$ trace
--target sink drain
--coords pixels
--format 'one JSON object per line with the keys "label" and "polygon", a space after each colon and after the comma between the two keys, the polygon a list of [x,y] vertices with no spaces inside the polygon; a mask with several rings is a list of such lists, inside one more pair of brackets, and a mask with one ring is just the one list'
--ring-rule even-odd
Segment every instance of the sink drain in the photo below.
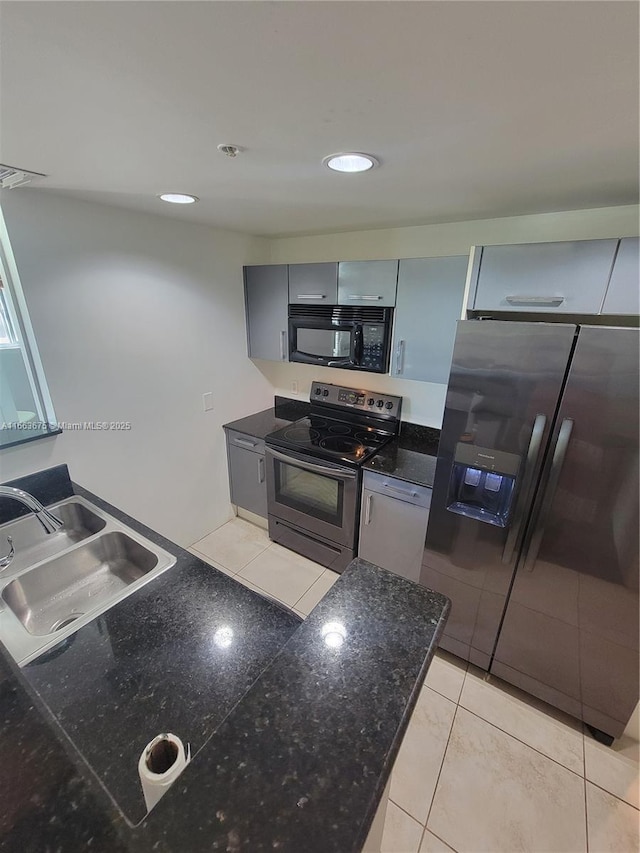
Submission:
{"label": "sink drain", "polygon": [[81,612],[74,612],[62,618],[53,623],[49,632],[49,633],[53,633],[61,630],[81,617],[85,614]]}

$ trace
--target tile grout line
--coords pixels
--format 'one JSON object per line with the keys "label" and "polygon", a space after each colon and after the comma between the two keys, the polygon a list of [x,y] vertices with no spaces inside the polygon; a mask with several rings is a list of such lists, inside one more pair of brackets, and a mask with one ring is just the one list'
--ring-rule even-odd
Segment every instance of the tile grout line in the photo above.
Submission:
{"label": "tile grout line", "polygon": [[588,811],[587,788],[586,748],[585,737],[585,727],[583,723],[582,728],[582,736],[581,740],[582,744],[583,772],[583,783],[585,826],[585,843],[586,853],[589,853],[589,828]]}
{"label": "tile grout line", "polygon": [[423,826],[422,822],[413,815],[405,808],[398,803],[389,796],[388,798],[389,802],[391,802],[399,809],[410,818],[421,826]]}
{"label": "tile grout line", "polygon": [[437,777],[427,815],[424,826],[426,830],[430,818],[440,779],[450,743],[451,737],[460,705],[456,703],[455,709],[447,739],[447,741],[438,772]]}
{"label": "tile grout line", "polygon": [[588,783],[594,787],[605,793],[612,798],[625,805],[631,808],[640,813],[640,809],[619,796],[613,793],[599,784],[585,777],[585,784]]}
{"label": "tile grout line", "polygon": [[266,552],[274,543],[270,543],[257,554],[253,557],[239,569],[236,573],[238,575],[260,556]]}
{"label": "tile grout line", "polygon": [[[299,598],[293,606],[295,608],[300,601],[313,587],[317,583],[318,583],[325,573],[326,569],[323,570],[316,580],[312,582],[308,588]],[[324,597],[323,595],[320,600]]]}
{"label": "tile grout line", "polygon": [[[213,565],[211,561],[215,559],[210,556],[205,554],[192,546],[187,550],[195,556],[197,556],[204,562],[211,566],[212,568],[220,570],[217,565]],[[232,577],[238,574],[223,564],[220,560],[217,560],[220,566],[228,572],[230,572]]]}
{"label": "tile grout line", "polygon": [[[278,598],[272,593],[267,590],[265,590],[257,584],[243,576],[243,579],[248,581],[266,594],[277,600],[286,607],[291,610],[293,610],[300,600],[322,576],[324,572],[324,567],[323,570],[319,576],[303,593],[300,597],[293,605],[290,605]],[[262,551],[250,560],[235,574],[236,579],[241,573],[245,569],[259,557],[263,554],[273,545],[278,543],[271,542]]]}
{"label": "tile grout line", "polygon": [[579,779],[584,779],[584,776],[568,767],[525,741],[502,728],[489,720],[487,720],[478,713],[469,709],[463,705],[459,705],[459,707],[511,738],[532,750],[538,754],[566,770],[574,775]]}

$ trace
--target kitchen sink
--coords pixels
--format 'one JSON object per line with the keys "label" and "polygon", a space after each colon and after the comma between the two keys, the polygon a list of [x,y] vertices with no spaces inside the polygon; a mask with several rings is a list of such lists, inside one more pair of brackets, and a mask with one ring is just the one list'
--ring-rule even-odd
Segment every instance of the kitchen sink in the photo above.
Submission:
{"label": "kitchen sink", "polygon": [[25,517],[0,527],[0,554],[6,551],[6,535],[12,536],[16,554],[9,566],[0,572],[0,638],[18,664],[23,666],[60,643],[84,625],[175,564],[176,557],[82,497],[76,496],[47,508],[63,522],[62,530],[47,535],[34,516]]}
{"label": "kitchen sink", "polygon": [[69,553],[47,561],[36,568],[26,572],[8,584],[2,592],[2,598],[29,633],[40,636],[53,633],[117,596],[119,592],[155,568],[159,560],[155,554],[122,532],[111,532],[96,538]]}
{"label": "kitchen sink", "polygon": [[63,528],[51,534],[46,533],[35,516],[31,514],[0,526],[0,556],[8,551],[7,536],[12,537],[15,550],[15,555],[8,568],[0,573],[0,578],[13,575],[21,569],[29,567],[47,558],[66,550],[76,543],[86,539],[104,529],[107,521],[78,500],[71,499],[49,507],[49,510],[63,522]]}

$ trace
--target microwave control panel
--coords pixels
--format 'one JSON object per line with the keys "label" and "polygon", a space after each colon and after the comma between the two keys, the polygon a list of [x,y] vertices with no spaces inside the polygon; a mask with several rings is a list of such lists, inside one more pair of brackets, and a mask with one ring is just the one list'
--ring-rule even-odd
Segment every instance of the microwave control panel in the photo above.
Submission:
{"label": "microwave control panel", "polygon": [[385,362],[386,357],[385,334],[385,326],[382,324],[363,324],[363,347],[361,364],[363,368],[375,371],[384,372],[386,367]]}
{"label": "microwave control panel", "polygon": [[402,397],[371,391],[350,388],[314,381],[311,388],[310,403],[319,402],[362,412],[372,412],[379,416],[400,419]]}

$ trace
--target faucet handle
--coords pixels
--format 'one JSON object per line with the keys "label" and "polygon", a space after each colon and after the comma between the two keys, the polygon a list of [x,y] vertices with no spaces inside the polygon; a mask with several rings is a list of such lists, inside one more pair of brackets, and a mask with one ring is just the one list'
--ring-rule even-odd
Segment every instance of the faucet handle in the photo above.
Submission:
{"label": "faucet handle", "polygon": [[0,557],[0,570],[7,568],[10,564],[13,559],[15,553],[15,549],[13,544],[13,540],[11,536],[6,536],[7,542],[10,547],[10,549],[8,553],[2,557]]}

